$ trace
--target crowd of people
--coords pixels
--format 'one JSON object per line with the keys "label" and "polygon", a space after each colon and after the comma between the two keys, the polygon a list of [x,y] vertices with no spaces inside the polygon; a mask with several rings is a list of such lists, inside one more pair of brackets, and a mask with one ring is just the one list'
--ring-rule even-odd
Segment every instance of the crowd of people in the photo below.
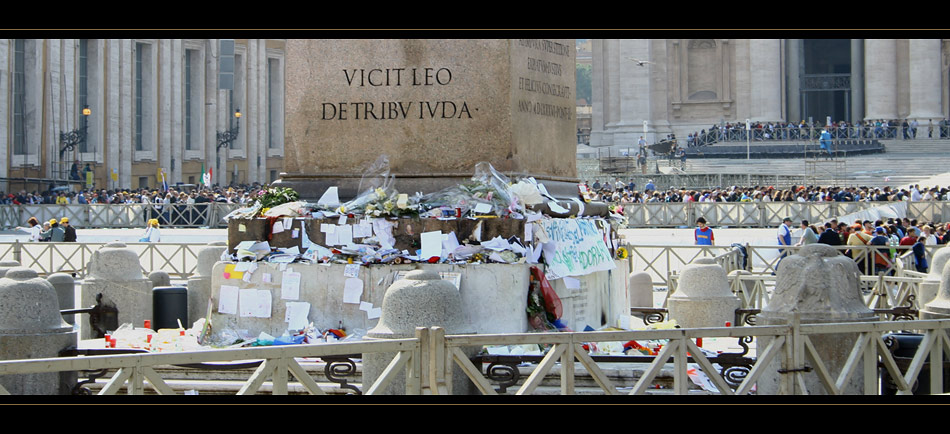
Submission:
{"label": "crowd of people", "polygon": [[910,185],[905,188],[891,187],[853,187],[793,186],[789,188],[775,188],[771,186],[761,186],[747,187],[733,186],[725,188],[697,189],[673,188],[660,190],[650,181],[645,185],[638,187],[633,180],[625,181],[616,178],[612,181],[604,181],[596,180],[591,184],[588,180],[583,183],[592,194],[592,199],[613,204],[623,204],[665,202],[825,202],[829,201],[842,202],[867,201],[933,201],[950,200],[950,188],[937,186],[922,187],[918,184]]}
{"label": "crowd of people", "polygon": [[151,189],[86,189],[78,191],[70,191],[65,187],[58,187],[43,192],[21,190],[16,193],[8,193],[0,192],[0,205],[41,204],[122,204],[143,203],[166,204],[185,203],[189,204],[213,202],[226,203],[238,203],[242,204],[250,202],[253,195],[264,187],[256,183],[251,185],[242,185],[234,187],[189,187],[183,188],[172,186],[167,190]]}
{"label": "crowd of people", "polygon": [[708,130],[704,129],[687,135],[686,142],[687,147],[705,146],[720,142],[738,141],[801,140],[818,140],[823,130],[827,131],[833,139],[885,139],[950,138],[950,119],[945,118],[937,122],[929,121],[926,125],[922,125],[915,119],[888,119],[867,120],[851,123],[844,121],[832,122],[829,126],[816,122],[809,123],[803,120],[797,123],[789,122],[755,122],[750,124],[747,132],[745,122],[731,122],[712,125]]}

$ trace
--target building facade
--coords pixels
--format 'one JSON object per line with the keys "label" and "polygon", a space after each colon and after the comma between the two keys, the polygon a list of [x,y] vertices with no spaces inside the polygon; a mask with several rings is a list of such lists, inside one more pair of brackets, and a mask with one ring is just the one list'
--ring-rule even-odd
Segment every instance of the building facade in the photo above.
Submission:
{"label": "building facade", "polygon": [[642,135],[650,144],[673,133],[679,138],[722,123],[811,121],[824,125],[828,121],[854,123],[867,120],[917,120],[922,126],[943,119],[949,114],[948,49],[950,40],[934,39],[595,39],[592,44],[593,60],[591,146],[633,146]]}
{"label": "building facade", "polygon": [[[213,184],[266,183],[276,179],[283,166],[284,40],[263,39],[0,39],[0,154],[6,157],[0,165],[0,191],[45,189],[49,180],[68,179],[74,162],[79,168],[85,185],[84,169],[88,164],[96,188],[160,188],[163,174],[167,183],[201,184],[203,174],[210,171]],[[219,135],[228,131],[238,132],[230,143],[221,143]]]}

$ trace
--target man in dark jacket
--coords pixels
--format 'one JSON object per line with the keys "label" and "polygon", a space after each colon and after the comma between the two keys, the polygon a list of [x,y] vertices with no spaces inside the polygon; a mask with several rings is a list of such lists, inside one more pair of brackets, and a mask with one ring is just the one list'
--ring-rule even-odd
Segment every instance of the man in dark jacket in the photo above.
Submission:
{"label": "man in dark jacket", "polygon": [[825,223],[825,229],[819,237],[817,242],[829,245],[836,246],[841,245],[841,240],[839,235],[834,229],[832,223]]}
{"label": "man in dark jacket", "polygon": [[77,237],[75,228],[70,225],[68,217],[64,217],[60,220],[60,224],[64,231],[64,237],[63,242],[77,242]]}

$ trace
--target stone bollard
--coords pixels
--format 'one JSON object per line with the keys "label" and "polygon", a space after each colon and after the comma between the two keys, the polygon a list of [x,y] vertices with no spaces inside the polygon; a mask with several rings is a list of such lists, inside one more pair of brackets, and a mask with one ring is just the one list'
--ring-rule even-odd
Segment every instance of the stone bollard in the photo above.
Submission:
{"label": "stone bollard", "polygon": [[169,274],[165,271],[157,270],[149,273],[147,277],[152,283],[152,288],[171,286],[171,279]]}
{"label": "stone bollard", "polygon": [[676,292],[668,297],[668,303],[670,318],[675,319],[678,325],[685,328],[724,327],[726,322],[734,322],[736,313],[741,304],[739,298],[731,292],[725,271],[713,258],[701,258],[684,267],[679,278]]}
{"label": "stone bollard", "polygon": [[935,298],[920,309],[919,313],[920,319],[946,319],[950,318],[950,261],[947,261],[942,268],[942,272],[939,287],[939,291]]}
{"label": "stone bollard", "polygon": [[654,308],[654,292],[652,278],[649,273],[643,272],[634,272],[629,274],[629,289],[630,307],[643,307]]}
{"label": "stone bollard", "polygon": [[[470,334],[475,332],[463,312],[459,292],[454,285],[441,279],[438,273],[420,270],[408,272],[405,278],[395,282],[387,289],[383,299],[381,316],[377,326],[368,332],[364,340],[413,338],[417,327],[443,327],[446,334]],[[376,380],[395,356],[391,353],[366,353],[363,358],[363,391],[367,390]],[[471,394],[474,390],[474,386],[460,369],[456,367],[452,371],[452,394],[461,395]],[[403,369],[381,394],[392,395],[404,395],[406,391],[405,371]],[[472,349],[466,352],[470,358],[477,353],[478,349]],[[428,352],[429,348],[423,348],[422,352]]]}
{"label": "stone bollard", "polygon": [[21,267],[20,262],[16,261],[0,261],[0,277],[3,277],[8,270]]}
{"label": "stone bollard", "polygon": [[197,259],[196,274],[192,275],[187,281],[188,303],[188,313],[189,321],[193,322],[201,318],[206,318],[208,315],[208,307],[212,293],[212,270],[214,266],[220,259],[222,254],[227,248],[227,243],[222,241],[216,242],[208,243],[207,247],[202,247],[197,253]]}
{"label": "stone bollard", "polygon": [[[135,252],[127,248],[124,243],[114,242],[105,245],[94,253],[87,267],[87,275],[82,284],[80,300],[82,307],[89,307],[96,304],[96,294],[103,294],[102,303],[114,305],[118,311],[118,325],[129,323],[137,327],[142,325],[145,319],[150,319],[152,315],[152,281],[146,278],[142,272],[138,256]],[[91,327],[82,327],[81,339],[89,339],[93,337]]]}
{"label": "stone bollard", "polygon": [[[837,250],[828,245],[816,243],[804,246],[797,253],[783,259],[785,265],[778,270],[776,286],[769,304],[758,315],[757,325],[787,325],[797,320],[801,324],[864,322],[878,321],[878,317],[865,305],[860,288],[860,271],[854,261],[839,254]],[[843,334],[817,334],[808,336],[832,377],[836,378],[845,366],[857,337],[855,333]],[[757,383],[757,393],[761,395],[781,394],[781,376],[787,375],[790,385],[794,377],[788,374],[779,373],[779,369],[802,369],[802,366],[784,366],[784,352],[771,363]],[[863,363],[859,362],[842,393],[847,394],[864,394]],[[805,386],[809,395],[829,395],[816,373],[812,371],[805,374]],[[760,350],[766,348],[772,338],[759,338],[756,345]],[[874,366],[867,369],[878,369]]]}
{"label": "stone bollard", "polygon": [[[60,310],[73,309],[75,305],[76,285],[75,280],[70,274],[62,273],[54,273],[47,277],[47,281],[51,284],[57,293]],[[68,315],[63,319],[71,325],[75,324],[75,315]]]}
{"label": "stone bollard", "polygon": [[930,271],[919,286],[917,306],[924,306],[937,297],[940,287],[944,267],[950,257],[950,249],[944,248],[938,248],[934,254],[930,262]]}
{"label": "stone bollard", "polygon": [[[15,268],[6,271],[5,277],[0,278],[0,360],[47,358],[58,357],[61,350],[77,346],[77,334],[71,326],[63,321],[55,289],[48,281],[39,277],[35,271],[27,268]],[[46,395],[69,394],[77,381],[77,372],[59,372],[0,376],[0,383],[10,393],[16,395]]]}

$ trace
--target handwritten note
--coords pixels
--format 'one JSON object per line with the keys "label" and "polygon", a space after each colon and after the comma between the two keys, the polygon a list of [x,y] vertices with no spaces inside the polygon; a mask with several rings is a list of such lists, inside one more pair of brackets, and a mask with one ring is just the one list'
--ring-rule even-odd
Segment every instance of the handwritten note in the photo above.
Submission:
{"label": "handwritten note", "polygon": [[218,305],[218,312],[222,314],[238,314],[238,294],[239,290],[237,286],[222,285],[219,290]]}
{"label": "handwritten note", "polygon": [[301,278],[301,274],[297,272],[285,272],[282,274],[281,287],[281,299],[288,300],[299,300],[299,294]]}
{"label": "handwritten note", "polygon": [[536,222],[551,241],[544,244],[543,253],[552,275],[559,276],[576,276],[585,275],[595,271],[613,270],[616,266],[601,234],[597,229],[592,221],[580,219],[549,219]]}
{"label": "handwritten note", "polygon": [[343,298],[343,303],[355,304],[359,304],[363,289],[363,281],[357,278],[348,278],[345,282]]}

